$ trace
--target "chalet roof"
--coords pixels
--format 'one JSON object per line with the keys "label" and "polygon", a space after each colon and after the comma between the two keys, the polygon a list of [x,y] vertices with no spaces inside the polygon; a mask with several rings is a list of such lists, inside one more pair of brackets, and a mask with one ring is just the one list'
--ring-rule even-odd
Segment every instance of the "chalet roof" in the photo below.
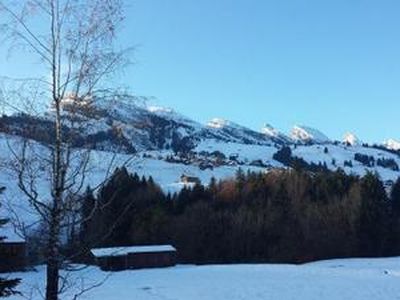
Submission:
{"label": "chalet roof", "polygon": [[93,249],[91,250],[92,254],[96,257],[119,256],[123,256],[128,254],[141,253],[146,253],[169,252],[175,252],[176,250],[173,246],[169,245],[156,245],[152,246],[136,246],[122,247],[100,248]]}
{"label": "chalet roof", "polygon": [[194,176],[192,176],[184,174],[180,176],[182,177],[180,178],[194,178],[198,179],[198,177]]}

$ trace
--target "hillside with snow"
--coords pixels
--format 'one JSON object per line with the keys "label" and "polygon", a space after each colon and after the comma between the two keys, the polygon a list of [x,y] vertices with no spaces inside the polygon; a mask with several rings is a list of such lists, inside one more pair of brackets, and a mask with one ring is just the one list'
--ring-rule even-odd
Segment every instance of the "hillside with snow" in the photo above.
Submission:
{"label": "hillside with snow", "polygon": [[[388,191],[400,175],[400,154],[395,141],[374,145],[363,144],[353,133],[346,134],[343,141],[333,141],[319,130],[304,126],[295,126],[290,136],[267,124],[259,132],[219,117],[204,125],[171,110],[157,106],[138,105],[123,101],[114,106],[107,102],[95,107],[85,108],[72,120],[66,107],[64,133],[71,138],[74,157],[79,158],[90,150],[86,176],[77,179],[83,188],[100,186],[115,168],[125,166],[129,172],[148,177],[152,177],[165,193],[175,193],[186,187],[193,187],[195,183],[182,180],[182,175],[197,179],[206,186],[213,178],[220,180],[234,177],[239,170],[266,173],[277,169],[293,167],[280,154],[285,153],[291,158],[301,160],[306,171],[315,173],[315,166],[324,170],[343,170],[348,174],[362,176],[369,172],[376,172],[385,183]],[[164,269],[140,270],[111,273],[102,272],[97,267],[89,267],[73,273],[72,286],[83,288],[102,282],[98,287],[83,295],[81,299],[127,299],[133,295],[138,299],[146,300],[165,299],[296,299],[393,299],[400,293],[397,283],[400,275],[399,258],[374,260],[335,260],[302,265],[267,265],[181,266]],[[47,202],[50,198],[50,174],[47,161],[52,142],[49,130],[54,123],[51,110],[39,118],[20,114],[0,117],[0,161],[3,168],[0,174],[0,186],[6,187],[1,215],[12,220],[3,232],[9,242],[17,241],[36,232],[40,218],[18,186],[16,175],[12,170],[21,151],[26,151],[28,160],[38,170],[30,180],[34,183],[42,200]],[[12,274],[23,279],[20,290],[31,299],[41,299],[37,292],[43,289],[45,267],[38,266],[36,271]],[[71,289],[61,299],[70,299],[78,290]],[[72,161],[72,169],[79,166],[79,160]],[[15,231],[14,224],[21,230]],[[23,299],[17,296],[9,299]]]}
{"label": "hillside with snow", "polygon": [[[214,118],[206,124],[199,123],[168,108],[147,104],[129,96],[122,96],[117,99],[111,98],[106,95],[99,99],[92,105],[79,103],[78,108],[68,101],[63,106],[66,120],[65,135],[72,135],[72,143],[75,148],[92,148],[95,154],[99,151],[106,155],[116,153],[120,156],[134,157],[139,162],[135,169],[139,172],[154,176],[163,188],[167,190],[176,183],[181,173],[188,173],[201,178],[204,185],[213,176],[220,178],[232,176],[238,168],[255,168],[266,169],[285,166],[273,159],[274,154],[283,147],[292,147],[293,156],[301,158],[310,163],[325,164],[331,171],[340,168],[357,175],[364,175],[366,170],[379,173],[386,180],[395,180],[400,175],[393,166],[399,163],[400,144],[394,140],[389,140],[379,146],[367,147],[352,133],[346,133],[343,142],[335,142],[317,129],[306,126],[294,126],[290,136],[267,124],[257,131],[221,118]],[[6,149],[5,138],[23,137],[37,142],[42,148],[52,140],[47,128],[52,126],[54,112],[50,111],[38,117],[18,114],[0,117],[0,131],[6,134],[0,136],[0,141]],[[371,156],[375,163],[368,165],[355,161],[355,154]],[[380,166],[376,163],[380,159],[393,160],[391,168]],[[73,125],[68,116],[71,111],[75,112]],[[4,150],[3,159],[7,161],[7,150]],[[170,169],[175,170],[172,175]],[[352,162],[350,168],[348,162]]]}
{"label": "hillside with snow", "polygon": [[345,134],[343,138],[343,143],[344,143],[351,146],[357,146],[361,144],[363,144],[362,143],[355,134],[349,132]]}
{"label": "hillside with snow", "polygon": [[[355,135],[347,133],[343,142],[334,142],[320,131],[306,126],[295,126],[290,137],[267,123],[259,132],[219,117],[205,124],[201,124],[170,109],[138,103],[127,98],[110,101],[99,101],[95,107],[80,106],[78,115],[74,120],[78,127],[65,127],[65,135],[70,135],[76,153],[91,148],[89,164],[90,176],[85,177],[84,186],[97,186],[105,179],[110,169],[126,165],[129,171],[140,176],[152,176],[165,192],[174,193],[183,188],[187,183],[181,182],[181,175],[196,177],[206,186],[213,177],[220,180],[234,176],[239,169],[265,173],[274,168],[287,168],[291,166],[275,159],[275,154],[285,147],[290,148],[292,157],[300,158],[310,165],[318,165],[330,170],[343,169],[346,173],[362,176],[368,172],[377,172],[389,188],[400,175],[400,146],[393,140],[381,145],[369,146],[361,143]],[[52,143],[48,128],[52,127],[53,115],[50,111],[39,117],[34,117],[20,114],[0,117],[0,160],[3,166],[12,165],[13,156],[19,151],[23,140],[30,140],[30,151],[43,157],[48,155],[48,144]],[[5,197],[8,208],[13,209],[12,217],[23,216],[23,221],[28,224],[35,221],[36,215],[27,208],[25,197],[18,188],[15,175],[10,173],[6,167],[0,174],[0,185],[6,187]],[[35,179],[42,197],[49,198],[49,177],[43,165],[41,172]],[[68,114],[71,103],[65,105],[65,124],[69,124]]]}
{"label": "hillside with snow", "polygon": [[386,141],[385,141],[383,145],[388,149],[398,151],[400,150],[400,141],[394,140],[395,139],[390,139]]}

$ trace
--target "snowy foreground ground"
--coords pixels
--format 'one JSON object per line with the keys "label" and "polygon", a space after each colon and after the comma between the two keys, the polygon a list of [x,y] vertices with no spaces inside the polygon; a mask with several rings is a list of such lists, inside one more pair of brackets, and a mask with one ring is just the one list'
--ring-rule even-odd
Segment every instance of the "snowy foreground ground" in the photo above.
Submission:
{"label": "snowy foreground ground", "polygon": [[[400,258],[386,258],[384,259],[354,259],[325,261],[297,266],[293,265],[242,265],[212,266],[180,266],[172,268],[108,273],[102,272],[95,268],[89,268],[71,275],[74,279],[74,289],[78,289],[83,286],[90,287],[90,283],[100,282],[107,279],[101,286],[90,291],[79,299],[120,300],[126,299],[149,300],[222,300],[226,299],[235,300],[275,299],[279,300],[294,299],[317,300],[336,299],[365,300],[370,299],[377,300],[400,299]],[[44,283],[44,268],[39,267],[37,272],[11,274],[23,278],[23,284],[20,288],[24,293],[25,298],[20,296],[9,299],[42,299],[37,290]],[[61,299],[72,299],[73,290],[69,290],[68,294],[64,295]]]}

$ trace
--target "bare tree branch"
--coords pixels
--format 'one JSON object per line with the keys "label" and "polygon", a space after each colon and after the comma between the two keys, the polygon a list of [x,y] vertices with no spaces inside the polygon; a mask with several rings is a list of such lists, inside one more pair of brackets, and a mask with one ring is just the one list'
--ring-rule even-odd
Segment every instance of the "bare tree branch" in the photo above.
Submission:
{"label": "bare tree branch", "polygon": [[[27,139],[23,139],[20,147],[8,144],[13,163],[7,167],[16,174],[18,187],[26,197],[30,205],[45,223],[47,228],[47,267],[45,300],[57,300],[59,294],[70,287],[68,274],[63,275],[59,272],[65,260],[60,252],[63,230],[76,227],[85,222],[78,214],[82,201],[82,194],[92,162],[90,149],[74,149],[74,132],[84,131],[85,118],[80,111],[78,104],[88,99],[92,102],[97,100],[96,91],[110,88],[105,85],[107,79],[126,63],[126,50],[116,51],[113,46],[119,25],[123,20],[122,0],[26,0],[16,1],[0,0],[0,26],[4,29],[11,44],[21,43],[43,63],[44,70],[49,73],[42,77],[50,80],[37,79],[36,92],[26,96],[20,91],[7,94],[4,90],[0,95],[2,103],[20,113],[29,113],[35,111],[34,106],[40,102],[39,97],[52,109],[49,133],[51,140],[44,144],[45,151],[34,150],[38,146],[31,145]],[[98,183],[97,189],[108,180],[115,162],[116,154],[110,161],[105,171],[104,182]],[[49,185],[48,194],[44,196],[38,185],[45,175]],[[82,284],[81,291],[75,295],[73,299],[98,286],[86,287]],[[15,104],[17,100],[27,100],[23,110]],[[65,106],[67,98],[73,102],[72,109],[67,110]],[[44,26],[31,26],[34,19]]]}

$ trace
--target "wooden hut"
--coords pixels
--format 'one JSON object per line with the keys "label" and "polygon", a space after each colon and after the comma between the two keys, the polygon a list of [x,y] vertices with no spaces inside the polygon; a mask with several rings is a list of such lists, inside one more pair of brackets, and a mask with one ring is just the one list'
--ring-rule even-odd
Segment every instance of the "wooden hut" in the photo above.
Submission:
{"label": "wooden hut", "polygon": [[0,273],[5,272],[18,271],[24,269],[26,266],[26,241],[18,236],[9,234],[12,231],[9,231],[6,238],[0,242]]}
{"label": "wooden hut", "polygon": [[182,183],[187,184],[201,184],[201,180],[197,177],[194,176],[182,175],[181,178],[180,177]]}
{"label": "wooden hut", "polygon": [[132,269],[169,267],[176,265],[177,259],[177,251],[172,245],[157,245],[155,246],[142,246],[122,247],[102,248],[92,249],[91,252],[95,259],[96,264],[103,270],[108,271],[116,271]]}

